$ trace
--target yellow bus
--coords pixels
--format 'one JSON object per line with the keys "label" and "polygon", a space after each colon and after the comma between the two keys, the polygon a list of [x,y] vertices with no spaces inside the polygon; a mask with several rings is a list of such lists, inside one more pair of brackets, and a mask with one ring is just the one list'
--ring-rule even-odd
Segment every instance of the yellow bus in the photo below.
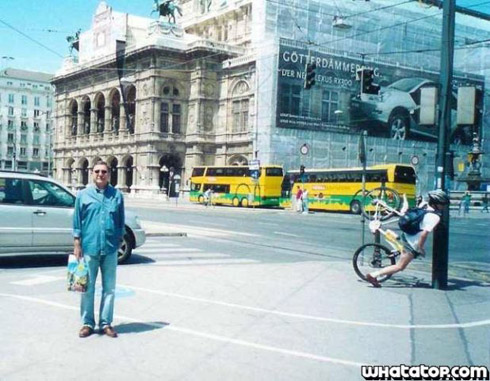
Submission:
{"label": "yellow bus", "polygon": [[274,165],[260,166],[257,180],[251,177],[252,173],[248,166],[204,166],[194,167],[192,173],[190,180],[190,202],[206,203],[206,197],[205,193],[209,188],[211,191],[211,204],[241,206],[245,207],[252,206],[266,206],[275,207],[279,206],[279,201],[281,194],[281,188],[284,175],[282,166]]}
{"label": "yellow bus", "polygon": [[[306,169],[301,177],[298,169],[287,172],[284,178],[280,206],[286,208],[291,207],[291,201],[299,188],[308,191],[308,199],[309,209],[331,211],[349,211],[353,213],[360,213],[362,200],[362,168],[340,168],[336,169]],[[416,191],[416,176],[414,168],[410,165],[396,164],[385,164],[368,167],[366,171],[366,191],[382,186],[394,189],[399,193],[400,197],[405,193],[411,206],[415,205]]]}

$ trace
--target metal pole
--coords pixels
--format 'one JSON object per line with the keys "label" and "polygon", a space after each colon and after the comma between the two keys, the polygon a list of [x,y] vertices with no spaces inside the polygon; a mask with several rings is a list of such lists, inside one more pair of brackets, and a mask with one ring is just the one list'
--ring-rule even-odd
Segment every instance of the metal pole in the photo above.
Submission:
{"label": "metal pole", "polygon": [[362,164],[362,200],[361,212],[362,220],[361,218],[362,228],[362,245],[366,244],[365,243],[365,216],[362,210],[365,206],[366,192],[366,168],[367,160],[365,144],[365,138],[367,134],[367,131],[363,131],[360,137],[359,158]]}
{"label": "metal pole", "polygon": [[[436,162],[435,178],[436,182],[436,189],[441,189],[447,192],[446,185],[446,170],[448,167],[448,161],[449,133],[451,125],[451,106],[454,44],[455,22],[455,0],[445,0],[443,3],[443,22],[441,56],[441,66],[440,73],[441,91],[439,99],[439,135]],[[441,220],[434,231],[433,244],[432,279],[432,287],[438,289],[447,289],[448,271],[449,213],[449,205],[447,205],[442,212]]]}

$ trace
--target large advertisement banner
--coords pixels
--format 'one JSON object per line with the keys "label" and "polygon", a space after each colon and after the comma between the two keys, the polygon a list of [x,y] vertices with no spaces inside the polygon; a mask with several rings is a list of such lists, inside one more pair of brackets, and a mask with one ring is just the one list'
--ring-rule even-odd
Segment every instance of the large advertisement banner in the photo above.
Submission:
{"label": "large advertisement banner", "polygon": [[[357,133],[361,130],[367,130],[369,135],[382,136],[393,139],[436,140],[438,135],[437,120],[435,124],[422,124],[420,118],[422,94],[427,94],[424,89],[433,89],[438,87],[439,74],[416,69],[369,62],[364,63],[364,67],[372,69],[374,74],[374,83],[380,86],[380,94],[360,94],[360,81],[356,80],[356,71],[363,67],[362,60],[348,57],[299,48],[282,41],[279,51],[278,68],[278,88],[276,125],[281,128],[304,129]],[[484,78],[480,76],[459,74],[454,77],[453,84],[451,135],[452,143],[470,144],[474,130],[478,131],[481,121],[482,97],[478,98],[476,108],[477,116],[473,124],[457,125],[457,92],[459,86],[475,86],[479,94],[483,94]],[[316,63],[315,84],[309,89],[304,88],[307,63]]]}

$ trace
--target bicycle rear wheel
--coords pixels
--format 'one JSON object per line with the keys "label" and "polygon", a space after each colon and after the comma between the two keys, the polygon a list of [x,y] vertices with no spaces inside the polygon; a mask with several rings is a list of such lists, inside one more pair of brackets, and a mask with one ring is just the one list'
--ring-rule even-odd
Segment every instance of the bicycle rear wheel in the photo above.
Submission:
{"label": "bicycle rear wheel", "polygon": [[[371,272],[376,271],[388,266],[393,265],[396,263],[395,257],[391,255],[391,251],[385,246],[375,243],[369,243],[358,248],[353,257],[353,266],[356,273],[361,279],[366,281],[366,275]],[[385,275],[377,278],[379,282],[384,282],[392,276],[390,275]]]}
{"label": "bicycle rear wheel", "polygon": [[401,203],[401,199],[397,191],[386,187],[379,187],[373,189],[366,194],[362,208],[363,215],[370,220],[379,220],[383,221],[389,219],[395,214],[394,210],[399,210]]}

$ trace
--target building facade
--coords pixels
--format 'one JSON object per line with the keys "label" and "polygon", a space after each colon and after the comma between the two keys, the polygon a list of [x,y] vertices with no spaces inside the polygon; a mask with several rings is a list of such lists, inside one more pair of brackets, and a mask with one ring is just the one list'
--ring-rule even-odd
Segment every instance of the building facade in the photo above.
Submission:
{"label": "building facade", "polygon": [[50,173],[52,157],[51,153],[52,139],[52,113],[54,101],[54,88],[50,82],[52,74],[36,72],[7,68],[0,71],[0,169],[8,170],[37,171],[46,174]]}
{"label": "building facade", "polygon": [[[116,12],[103,1],[97,8],[91,29],[80,34],[78,58],[68,58],[53,80],[56,90],[56,177],[70,185],[81,188],[88,182],[90,169],[100,157],[111,165],[111,182],[126,192],[151,194],[167,189],[174,174],[182,175],[184,188],[193,165],[245,164],[255,157],[263,163],[283,164],[285,168],[358,166],[357,150],[360,131],[368,131],[368,165],[389,162],[414,163],[418,173],[420,192],[433,187],[437,129],[436,122],[422,124],[419,113],[421,87],[437,87],[440,50],[442,10],[419,3],[401,3],[393,1],[345,2],[339,7],[329,1],[180,0],[183,15],[174,26],[163,19],[153,20]],[[457,15],[454,94],[462,87],[473,87],[480,95],[473,120],[461,125],[455,114],[452,129],[456,168],[463,174],[466,166],[466,154],[474,132],[487,141],[489,120],[485,106],[488,101],[485,91],[487,80],[485,63],[490,50],[484,41],[490,37],[489,23],[475,16]],[[356,72],[362,65],[373,68],[383,93],[377,97],[360,97]],[[310,91],[303,88],[306,62],[312,59],[318,64],[316,83]],[[308,146],[307,154],[300,154],[300,147]],[[369,115],[365,111],[370,107],[377,111]],[[391,106],[386,100],[395,93]]]}

